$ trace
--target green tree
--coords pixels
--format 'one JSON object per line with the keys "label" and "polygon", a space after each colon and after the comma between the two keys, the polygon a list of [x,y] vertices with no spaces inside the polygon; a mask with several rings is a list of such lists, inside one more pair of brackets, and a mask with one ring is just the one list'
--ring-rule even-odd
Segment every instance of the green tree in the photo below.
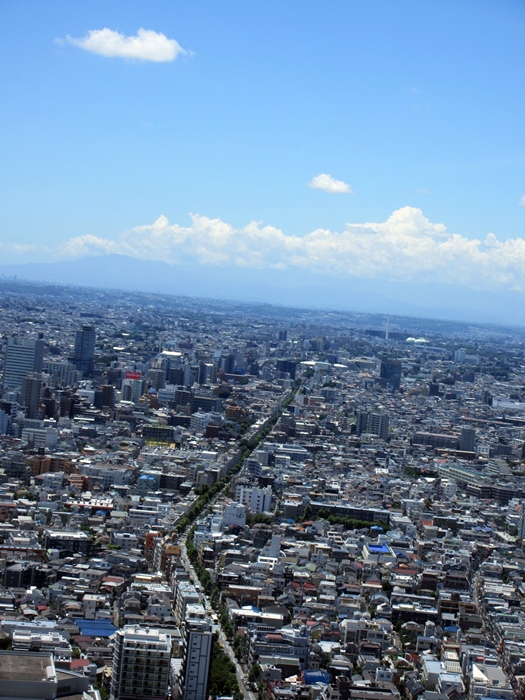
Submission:
{"label": "green tree", "polygon": [[258,682],[261,675],[261,668],[258,663],[254,663],[251,667],[248,676],[248,681],[251,683],[256,683]]}
{"label": "green tree", "polygon": [[213,646],[212,661],[210,666],[208,692],[213,697],[224,695],[233,695],[237,698],[242,698],[236,676],[235,667],[226,654],[218,642],[216,636]]}
{"label": "green tree", "polygon": [[303,518],[306,521],[312,520],[313,516],[313,511],[312,506],[308,503],[304,509]]}

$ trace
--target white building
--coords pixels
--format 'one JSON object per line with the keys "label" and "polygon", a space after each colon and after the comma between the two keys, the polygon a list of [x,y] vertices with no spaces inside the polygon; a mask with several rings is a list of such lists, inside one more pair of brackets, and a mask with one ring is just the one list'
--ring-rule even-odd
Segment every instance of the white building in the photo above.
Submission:
{"label": "white building", "polygon": [[24,427],[22,431],[22,445],[33,444],[35,448],[43,447],[44,448],[54,449],[56,447],[58,440],[58,432],[56,428],[48,427],[38,428]]}
{"label": "white building", "polygon": [[223,527],[228,527],[234,525],[242,527],[246,524],[246,508],[244,504],[233,502],[225,506],[223,514]]}
{"label": "white building", "polygon": [[168,689],[169,680],[171,649],[171,638],[164,632],[157,629],[126,626],[116,632],[111,684],[110,700],[118,700],[122,698],[129,700],[165,700]]}
{"label": "white building", "polygon": [[271,500],[272,492],[271,487],[262,488],[243,485],[237,485],[236,494],[236,501],[245,505],[246,509],[251,512],[258,513],[262,513],[270,510],[271,506]]}
{"label": "white building", "polygon": [[186,611],[189,605],[198,604],[200,600],[196,588],[190,583],[186,581],[180,581],[176,584],[174,592],[175,596],[174,605],[174,612],[175,618],[180,626],[184,624],[186,617]]}

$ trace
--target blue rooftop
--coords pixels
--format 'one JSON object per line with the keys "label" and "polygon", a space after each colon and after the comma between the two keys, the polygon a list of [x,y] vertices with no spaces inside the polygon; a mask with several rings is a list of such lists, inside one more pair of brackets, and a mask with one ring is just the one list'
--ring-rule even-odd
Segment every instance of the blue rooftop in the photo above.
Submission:
{"label": "blue rooftop", "polygon": [[387,545],[383,545],[369,544],[368,547],[369,551],[375,553],[388,553],[389,549]]}
{"label": "blue rooftop", "polygon": [[328,684],[330,680],[330,674],[325,671],[321,670],[315,670],[311,671],[305,671],[304,674],[305,683],[308,685],[315,683],[321,683]]}
{"label": "blue rooftop", "polygon": [[74,618],[75,623],[79,629],[81,635],[86,636],[107,638],[114,634],[118,629],[112,624],[110,620],[89,620],[82,618]]}

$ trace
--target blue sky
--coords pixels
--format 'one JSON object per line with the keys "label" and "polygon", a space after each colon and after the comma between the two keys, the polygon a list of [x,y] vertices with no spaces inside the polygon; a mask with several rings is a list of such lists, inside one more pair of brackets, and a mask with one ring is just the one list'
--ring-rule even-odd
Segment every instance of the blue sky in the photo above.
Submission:
{"label": "blue sky", "polygon": [[0,199],[0,258],[6,263],[118,252],[177,263],[307,269],[320,274],[379,276],[396,265],[399,280],[426,279],[499,288],[525,289],[525,80],[525,3],[521,0],[372,0],[259,2],[95,1],[4,0],[0,5]]}

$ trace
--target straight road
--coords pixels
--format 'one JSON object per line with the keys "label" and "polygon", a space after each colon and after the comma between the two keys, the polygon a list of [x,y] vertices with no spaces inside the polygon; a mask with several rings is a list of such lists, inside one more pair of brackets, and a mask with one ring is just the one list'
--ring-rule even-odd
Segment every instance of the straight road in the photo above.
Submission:
{"label": "straight road", "polygon": [[[219,642],[224,651],[235,667],[238,684],[242,695],[249,700],[256,700],[255,695],[248,689],[245,672],[236,658],[227,638],[224,634],[220,624],[214,624],[212,629],[218,631]],[[190,529],[186,530],[179,540],[181,548],[181,558],[185,568],[191,578],[198,583],[198,577],[187,555],[186,546],[186,539]],[[208,606],[208,602],[203,592],[199,590],[198,595],[206,610]]]}

